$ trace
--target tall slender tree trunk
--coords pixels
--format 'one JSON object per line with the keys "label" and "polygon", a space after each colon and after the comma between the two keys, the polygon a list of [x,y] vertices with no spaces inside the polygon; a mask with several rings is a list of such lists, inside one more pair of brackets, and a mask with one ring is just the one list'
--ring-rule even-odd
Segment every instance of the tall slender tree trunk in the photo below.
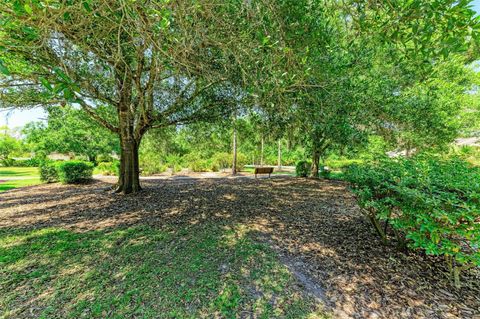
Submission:
{"label": "tall slender tree trunk", "polygon": [[237,134],[236,123],[236,118],[234,119],[233,136],[233,142],[232,140],[233,147],[232,151],[233,151],[232,171],[232,175],[236,175],[237,171]]}
{"label": "tall slender tree trunk", "polygon": [[262,134],[261,141],[261,145],[260,162],[260,166],[263,166],[264,164],[264,137]]}
{"label": "tall slender tree trunk", "polygon": [[281,141],[279,138],[278,143],[278,156],[277,160],[278,168],[281,169],[282,165],[281,158],[282,154],[281,147]]}
{"label": "tall slender tree trunk", "polygon": [[320,153],[316,150],[314,150],[312,156],[312,157],[311,176],[317,178],[319,177],[319,173],[320,157]]}

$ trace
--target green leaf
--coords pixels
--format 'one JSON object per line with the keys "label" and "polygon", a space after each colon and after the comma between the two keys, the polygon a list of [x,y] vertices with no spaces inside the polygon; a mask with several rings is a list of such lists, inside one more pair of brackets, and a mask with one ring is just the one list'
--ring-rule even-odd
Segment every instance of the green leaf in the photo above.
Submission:
{"label": "green leaf", "polygon": [[33,12],[31,7],[27,2],[26,4],[25,2],[24,7],[25,12],[31,15]]}
{"label": "green leaf", "polygon": [[15,13],[19,15],[23,15],[23,14],[25,10],[24,6],[23,8],[20,1],[16,0],[17,1],[14,1],[13,5],[13,9]]}
{"label": "green leaf", "polygon": [[88,2],[86,1],[83,2],[83,7],[89,12],[93,11],[92,10]]}
{"label": "green leaf", "polygon": [[10,76],[10,72],[6,66],[4,65],[2,60],[0,60],[0,73],[1,73],[8,76],[9,74]]}
{"label": "green leaf", "polygon": [[68,83],[69,83],[73,82],[71,80],[60,68],[56,67],[55,69],[54,67],[54,72],[63,80]]}
{"label": "green leaf", "polygon": [[48,91],[52,92],[53,90],[53,88],[49,82],[45,78],[41,77],[40,80],[42,84]]}

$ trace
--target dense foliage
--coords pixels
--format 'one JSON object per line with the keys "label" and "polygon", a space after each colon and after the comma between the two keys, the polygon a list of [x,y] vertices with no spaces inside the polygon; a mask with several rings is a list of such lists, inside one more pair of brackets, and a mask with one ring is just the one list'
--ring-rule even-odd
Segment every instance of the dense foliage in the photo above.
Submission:
{"label": "dense foliage", "polygon": [[[117,191],[128,193],[140,190],[140,147],[145,133],[154,128],[163,129],[201,122],[230,121],[236,132],[247,109],[254,109],[258,119],[250,146],[262,144],[269,139],[279,143],[278,155],[288,135],[302,133],[298,140],[312,161],[312,176],[318,176],[320,165],[328,149],[360,144],[371,134],[394,135],[398,142],[410,148],[423,144],[452,140],[458,127],[453,120],[469,84],[462,71],[465,65],[476,58],[479,25],[469,1],[437,1],[431,4],[422,0],[404,0],[392,2],[296,0],[212,1],[204,0],[176,1],[132,1],[113,8],[108,1],[40,1],[6,0],[0,3],[0,57],[1,107],[53,107],[70,105],[83,112],[118,138],[121,165]],[[75,138],[64,145],[81,151]],[[85,148],[86,156],[93,158],[96,153]],[[255,155],[263,165],[263,147],[260,156]],[[156,162],[158,172],[165,168]]]}
{"label": "dense foliage", "polygon": [[102,162],[97,165],[96,169],[101,175],[112,176],[117,176],[119,173],[119,165],[120,165],[119,161],[115,161],[113,162]]}
{"label": "dense foliage", "polygon": [[296,176],[301,177],[306,177],[310,174],[311,164],[310,162],[304,161],[298,161],[296,165]]}
{"label": "dense foliage", "polygon": [[86,182],[92,178],[92,175],[94,166],[92,163],[81,161],[64,161],[56,163],[56,168],[58,175],[59,181],[63,183],[79,183]]}
{"label": "dense foliage", "polygon": [[71,161],[46,161],[41,164],[39,168],[40,172],[40,177],[42,181],[47,182],[55,182],[59,181],[66,184],[81,183],[89,181],[92,177],[94,165],[90,162],[78,161],[73,160]]}
{"label": "dense foliage", "polygon": [[41,163],[39,167],[40,179],[43,182],[50,183],[57,182],[58,180],[58,175],[57,170],[55,164],[55,162],[51,161],[45,161]]}
{"label": "dense foliage", "polygon": [[11,157],[21,154],[24,148],[22,141],[14,137],[14,132],[6,127],[0,127],[1,132],[0,135],[0,166],[11,166],[15,165],[15,160]]}
{"label": "dense foliage", "polygon": [[47,117],[47,121],[37,122],[32,122],[26,125],[22,131],[25,136],[25,141],[33,152],[48,154],[52,152],[56,152],[66,154],[73,154],[84,157],[90,161],[95,162],[101,156],[108,156],[114,153],[119,153],[119,148],[118,141],[112,133],[98,124],[89,117],[83,110],[74,108],[70,106],[62,108],[48,108]]}
{"label": "dense foliage", "polygon": [[[417,250],[421,250],[430,255],[444,256],[452,269],[456,284],[459,284],[459,270],[474,266],[480,266],[480,168],[472,166],[463,160],[455,159],[447,160],[435,157],[419,157],[408,159],[385,160],[378,163],[351,166],[346,174],[347,180],[351,182],[353,191],[365,213],[384,242],[390,239],[387,226],[390,226],[399,244]],[[381,225],[382,220],[386,225]]]}

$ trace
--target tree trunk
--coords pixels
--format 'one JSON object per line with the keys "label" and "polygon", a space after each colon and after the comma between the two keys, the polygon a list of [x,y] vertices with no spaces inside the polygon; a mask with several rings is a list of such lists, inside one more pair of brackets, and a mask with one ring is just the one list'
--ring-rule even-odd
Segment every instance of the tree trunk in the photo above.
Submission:
{"label": "tree trunk", "polygon": [[277,161],[278,167],[280,170],[282,166],[281,163],[281,158],[282,154],[281,149],[281,141],[279,138],[278,143],[278,156]]}
{"label": "tree trunk", "polygon": [[261,142],[261,146],[260,161],[260,166],[263,166],[264,164],[264,138],[262,134]]}
{"label": "tree trunk", "polygon": [[125,140],[121,138],[121,154],[120,167],[119,178],[117,186],[116,192],[120,192],[126,194],[135,193],[141,190],[139,178],[139,159],[138,152],[139,144],[133,139],[127,139]]}
{"label": "tree trunk", "polygon": [[96,164],[96,156],[91,154],[89,154],[90,155],[87,155],[89,163],[90,162]]}
{"label": "tree trunk", "polygon": [[141,190],[139,178],[139,156],[138,151],[143,133],[139,136],[135,136],[135,128],[133,118],[126,107],[119,107],[119,132],[121,147],[121,154],[119,178],[115,192],[126,194],[135,193]]}
{"label": "tree trunk", "polygon": [[319,177],[319,172],[320,158],[320,154],[318,151],[314,151],[312,157],[311,176],[317,178]]}
{"label": "tree trunk", "polygon": [[236,126],[234,123],[233,134],[233,152],[232,171],[232,175],[236,175],[237,171],[237,133]]}

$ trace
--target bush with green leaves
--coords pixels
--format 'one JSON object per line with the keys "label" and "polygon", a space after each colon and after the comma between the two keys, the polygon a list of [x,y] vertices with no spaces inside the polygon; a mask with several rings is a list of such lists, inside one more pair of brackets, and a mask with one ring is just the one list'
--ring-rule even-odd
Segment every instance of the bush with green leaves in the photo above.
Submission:
{"label": "bush with green leaves", "polygon": [[205,172],[210,171],[211,165],[211,161],[198,159],[200,160],[196,160],[190,163],[190,169],[194,172]]}
{"label": "bush with green leaves", "polygon": [[223,153],[217,153],[213,155],[212,159],[214,163],[218,168],[218,169],[223,170],[227,169],[232,166],[232,164],[233,158],[232,160],[232,155],[226,152],[221,152]]}
{"label": "bush with green leaves", "polygon": [[15,160],[12,164],[12,166],[19,167],[39,167],[41,160],[37,158],[31,158],[29,159],[21,159]]}
{"label": "bush with green leaves", "polygon": [[319,171],[319,175],[324,178],[328,178],[327,179],[331,177],[331,169],[329,167],[321,166]]}
{"label": "bush with green leaves", "polygon": [[[459,275],[461,270],[480,265],[480,168],[474,167],[460,159],[444,159],[433,157],[418,157],[410,159],[391,159],[372,164],[352,165],[347,171],[345,177],[351,184],[359,204],[384,242],[387,243],[393,237],[400,246],[416,250],[421,250],[430,255],[444,256],[452,273],[456,286],[460,286]],[[390,227],[393,236],[388,232]]]}
{"label": "bush with green leaves", "polygon": [[56,163],[53,161],[45,161],[41,163],[40,162],[39,168],[40,180],[43,182],[50,183],[57,182],[59,179],[56,167]]}
{"label": "bush with green leaves", "polygon": [[182,160],[183,160],[181,156],[177,154],[168,154],[165,158],[165,170],[167,167],[169,168],[172,175],[179,171],[181,171],[182,167]]}
{"label": "bush with green leaves", "polygon": [[114,161],[112,162],[101,162],[97,165],[96,170],[96,171],[102,175],[109,176],[118,176],[119,173],[120,163],[119,161]]}
{"label": "bush with green leaves", "polygon": [[311,163],[307,161],[298,161],[296,165],[296,176],[301,177],[305,177],[309,176],[311,169]]}
{"label": "bush with green leaves", "polygon": [[162,173],[166,171],[168,167],[165,165],[161,159],[152,157],[148,157],[144,158],[140,157],[140,165],[139,163],[140,170],[140,174],[144,176],[148,176]]}
{"label": "bush with green leaves", "polygon": [[90,162],[71,160],[73,161],[69,161],[59,162],[55,165],[57,172],[59,181],[66,184],[75,183],[81,183],[89,181],[92,177],[94,165]]}
{"label": "bush with green leaves", "polygon": [[357,159],[335,158],[330,158],[325,161],[325,165],[332,169],[333,170],[340,170],[344,169],[353,164],[361,164],[363,160]]}
{"label": "bush with green leaves", "polygon": [[[237,161],[236,170],[241,172],[248,163],[248,158],[245,154],[241,153],[237,153]],[[233,154],[232,156],[232,163],[233,161]]]}
{"label": "bush with green leaves", "polygon": [[11,158],[4,158],[6,159],[1,159],[0,162],[0,166],[6,167],[10,167],[14,166],[15,160]]}
{"label": "bush with green leaves", "polygon": [[[212,156],[211,161],[210,170],[213,171],[225,170],[232,167],[233,159],[233,153],[221,152],[223,153],[217,153]],[[247,164],[248,160],[246,155],[242,153],[237,153],[237,163],[236,167],[237,171],[242,171]]]}

